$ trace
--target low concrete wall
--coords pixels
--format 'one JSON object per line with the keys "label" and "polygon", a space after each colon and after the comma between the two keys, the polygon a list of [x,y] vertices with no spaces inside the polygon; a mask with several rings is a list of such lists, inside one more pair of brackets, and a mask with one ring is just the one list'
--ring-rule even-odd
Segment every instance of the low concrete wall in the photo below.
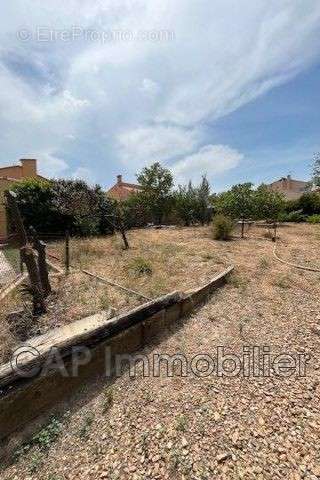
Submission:
{"label": "low concrete wall", "polygon": [[[227,277],[234,268],[230,267],[225,271],[216,277],[206,285],[196,290],[184,294],[176,292],[147,303],[125,314],[114,318],[102,318],[101,314],[84,319],[69,326],[54,330],[47,335],[35,338],[28,344],[40,351],[40,356],[34,359],[27,356],[19,362],[19,368],[23,365],[27,368],[42,367],[48,358],[52,347],[58,347],[64,362],[68,377],[62,375],[60,371],[49,372],[42,376],[40,371],[34,378],[22,379],[10,364],[0,367],[0,459],[6,460],[19,443],[32,433],[32,423],[38,428],[42,418],[45,419],[47,414],[58,408],[61,403],[69,400],[83,385],[105,376],[107,366],[112,373],[114,369],[115,356],[121,354],[129,354],[137,351],[147,344],[159,339],[173,323],[182,317],[189,314],[202,303],[218,288],[223,285]],[[71,376],[71,349],[78,345],[90,347],[91,361],[79,367],[77,376]],[[108,346],[109,355],[106,364],[106,350]]]}

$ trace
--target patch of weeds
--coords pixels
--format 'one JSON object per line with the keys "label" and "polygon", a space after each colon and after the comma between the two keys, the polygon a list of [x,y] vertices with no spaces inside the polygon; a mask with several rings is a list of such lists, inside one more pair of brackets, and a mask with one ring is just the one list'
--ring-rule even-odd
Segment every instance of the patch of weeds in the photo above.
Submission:
{"label": "patch of weeds", "polygon": [[105,414],[111,407],[113,403],[114,398],[113,397],[113,392],[111,388],[108,388],[104,395],[104,398],[102,404],[102,413]]}
{"label": "patch of weeds", "polygon": [[56,441],[58,437],[61,433],[63,428],[63,423],[56,418],[52,417],[49,423],[43,428],[35,435],[34,435],[29,443],[25,444],[15,452],[15,459],[18,460],[22,456],[30,451],[32,447],[36,447],[40,450],[34,454],[35,458],[34,463],[38,463],[36,461],[37,454],[48,450],[51,445]]}
{"label": "patch of weeds", "polygon": [[90,428],[92,426],[94,419],[94,415],[93,413],[89,413],[84,417],[83,422],[83,423],[79,431],[79,436],[81,439],[85,439],[87,438],[89,434]]}
{"label": "patch of weeds", "polygon": [[30,464],[30,468],[29,466],[30,473],[34,473],[40,468],[43,463],[43,454],[40,453],[42,452],[37,451],[32,454]]}
{"label": "patch of weeds", "polygon": [[145,275],[152,275],[153,271],[152,263],[142,257],[138,257],[134,259],[133,259],[129,265],[129,269],[133,274],[138,276]]}
{"label": "patch of weeds", "polygon": [[46,450],[50,447],[52,443],[54,443],[62,431],[63,427],[63,423],[54,417],[52,418],[46,427],[45,427],[36,435],[32,439],[32,445],[36,445],[41,450]]}
{"label": "patch of weeds", "polygon": [[290,279],[287,275],[283,275],[278,278],[274,280],[273,285],[283,289],[286,289],[291,288],[291,284]]}
{"label": "patch of weeds", "polygon": [[177,431],[184,432],[187,430],[187,425],[188,423],[187,418],[185,415],[181,415],[176,418],[176,424],[175,426]]}
{"label": "patch of weeds", "polygon": [[263,257],[260,260],[259,264],[260,268],[264,269],[268,268],[270,264],[269,265],[269,260],[267,258]]}

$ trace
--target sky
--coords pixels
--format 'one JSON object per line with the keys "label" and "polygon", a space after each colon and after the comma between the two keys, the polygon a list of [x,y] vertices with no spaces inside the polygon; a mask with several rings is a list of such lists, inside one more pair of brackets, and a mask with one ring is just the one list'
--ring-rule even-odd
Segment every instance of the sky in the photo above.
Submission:
{"label": "sky", "polygon": [[16,164],[19,158],[38,158],[40,174],[50,177],[82,178],[90,183],[99,183],[106,189],[113,184],[117,174],[122,174],[125,180],[134,182],[137,171],[157,161],[171,169],[176,184],[192,181],[197,184],[206,173],[214,191],[221,191],[236,183],[251,181],[256,184],[273,180],[288,174],[300,179],[309,179],[313,155],[320,150],[320,0],[133,0],[12,0],[1,6],[0,29],[0,165]]}

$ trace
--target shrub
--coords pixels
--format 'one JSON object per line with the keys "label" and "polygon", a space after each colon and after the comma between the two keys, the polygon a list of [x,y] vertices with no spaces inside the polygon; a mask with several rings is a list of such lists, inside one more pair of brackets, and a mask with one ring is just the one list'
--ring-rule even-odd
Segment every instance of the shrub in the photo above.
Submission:
{"label": "shrub", "polygon": [[143,258],[144,257],[138,257],[134,259],[133,259],[129,266],[129,269],[136,275],[150,275],[153,273],[153,269],[151,263]]}
{"label": "shrub", "polygon": [[282,222],[291,222],[300,223],[305,221],[305,219],[306,219],[301,210],[297,211],[295,211],[288,213],[284,213],[279,216],[279,220]]}
{"label": "shrub", "polygon": [[320,222],[320,214],[316,214],[312,215],[307,218],[307,222],[311,224],[319,224]]}
{"label": "shrub", "polygon": [[227,240],[231,238],[231,234],[234,228],[234,224],[231,218],[223,215],[216,215],[213,220],[213,235],[214,239],[219,240]]}

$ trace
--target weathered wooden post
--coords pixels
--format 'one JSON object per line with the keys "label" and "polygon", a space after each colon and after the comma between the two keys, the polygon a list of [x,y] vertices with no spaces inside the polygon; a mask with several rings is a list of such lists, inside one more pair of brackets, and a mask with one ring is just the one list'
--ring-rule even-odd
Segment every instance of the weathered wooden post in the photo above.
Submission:
{"label": "weathered wooden post", "polygon": [[241,238],[244,238],[244,231],[245,221],[243,217],[242,221],[241,230]]}
{"label": "weathered wooden post", "polygon": [[39,274],[41,282],[43,292],[45,296],[48,296],[52,291],[49,279],[49,275],[47,263],[46,258],[46,244],[42,241],[39,240],[36,230],[31,226],[29,230],[30,230],[31,237],[33,242],[33,248],[37,251],[38,255],[38,264]]}
{"label": "weathered wooden post", "polygon": [[278,223],[274,222],[274,232],[273,239],[272,237],[273,242],[276,242],[277,236],[277,224]]}
{"label": "weathered wooden post", "polygon": [[20,252],[22,261],[26,266],[30,281],[31,290],[33,301],[33,309],[34,315],[40,315],[46,312],[46,307],[44,299],[38,267],[34,253],[31,247],[28,243],[27,237],[20,212],[16,200],[16,194],[9,190],[5,195],[9,209],[11,213],[13,222],[16,227],[17,233],[18,244],[20,248]]}

